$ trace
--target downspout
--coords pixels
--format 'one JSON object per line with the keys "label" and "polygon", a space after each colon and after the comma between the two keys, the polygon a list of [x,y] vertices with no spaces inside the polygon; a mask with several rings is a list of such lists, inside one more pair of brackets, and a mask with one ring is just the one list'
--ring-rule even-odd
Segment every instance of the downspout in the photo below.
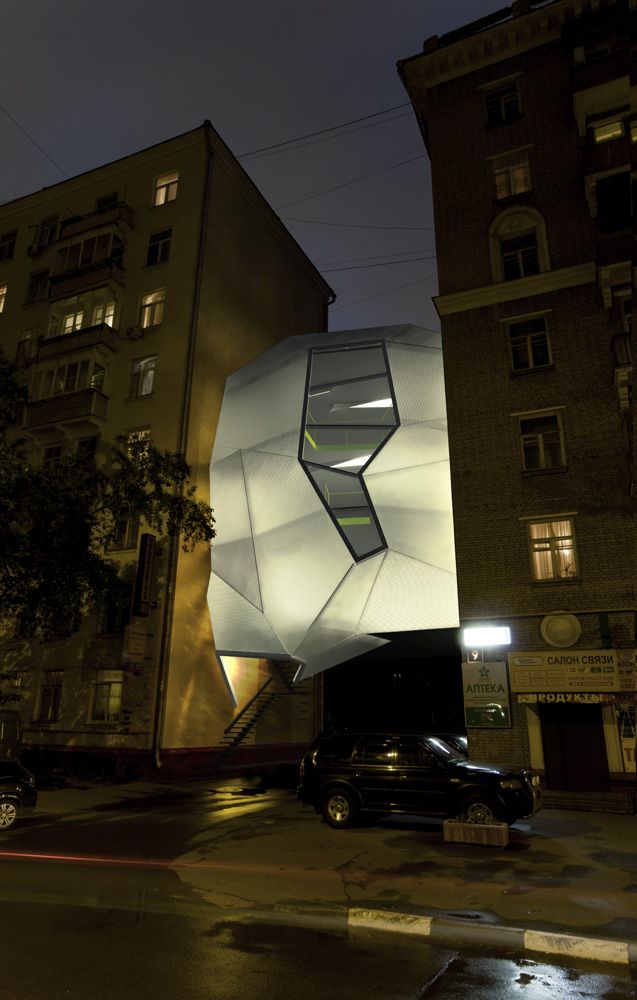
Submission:
{"label": "downspout", "polygon": [[[178,446],[178,453],[185,457],[187,445],[197,329],[203,276],[204,256],[210,205],[210,196],[213,161],[213,150],[210,138],[210,121],[204,120],[207,160],[199,236],[196,277],[190,326],[184,393],[182,402]],[[179,548],[179,534],[173,534],[169,537],[165,596],[159,662],[153,733],[153,763],[158,770],[162,765],[160,757],[165,719],[166,697],[166,685],[169,665]]]}

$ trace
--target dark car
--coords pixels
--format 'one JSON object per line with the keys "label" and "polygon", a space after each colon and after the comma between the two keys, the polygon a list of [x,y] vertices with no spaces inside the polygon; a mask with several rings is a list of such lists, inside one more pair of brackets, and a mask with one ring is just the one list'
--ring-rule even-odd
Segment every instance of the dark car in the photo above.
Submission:
{"label": "dark car", "polygon": [[298,796],[302,802],[313,806],[332,827],[349,827],[360,813],[401,814],[451,817],[470,823],[514,822],[532,815],[540,808],[541,792],[539,776],[530,770],[468,760],[463,758],[440,737],[430,735],[382,733],[345,733],[318,737],[301,762]]}
{"label": "dark car", "polygon": [[0,831],[9,829],[20,818],[26,813],[34,810],[37,802],[37,793],[34,776],[18,762],[14,760],[0,762]]}
{"label": "dark car", "polygon": [[426,735],[436,737],[443,740],[450,748],[460,756],[466,758],[468,757],[468,737],[462,734],[442,733],[427,733]]}

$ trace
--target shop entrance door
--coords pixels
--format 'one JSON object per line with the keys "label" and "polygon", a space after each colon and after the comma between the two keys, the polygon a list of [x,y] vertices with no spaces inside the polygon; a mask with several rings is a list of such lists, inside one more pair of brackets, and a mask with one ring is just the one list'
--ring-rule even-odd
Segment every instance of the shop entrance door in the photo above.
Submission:
{"label": "shop entrance door", "polygon": [[609,789],[609,776],[601,706],[593,704],[552,703],[539,705],[545,763],[547,789],[567,791],[605,791]]}

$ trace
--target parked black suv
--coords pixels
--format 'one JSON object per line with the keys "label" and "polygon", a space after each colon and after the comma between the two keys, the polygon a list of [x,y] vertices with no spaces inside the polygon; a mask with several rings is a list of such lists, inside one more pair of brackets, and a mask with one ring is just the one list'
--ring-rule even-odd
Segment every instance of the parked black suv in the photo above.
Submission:
{"label": "parked black suv", "polygon": [[349,733],[319,736],[301,762],[298,796],[302,802],[313,806],[331,826],[338,828],[351,826],[359,812],[438,815],[473,823],[512,822],[530,816],[540,808],[541,789],[538,775],[525,769],[472,761],[463,758],[442,739],[435,736],[386,733]]}
{"label": "parked black suv", "polygon": [[37,795],[34,776],[15,760],[0,761],[0,832],[9,829],[25,813],[35,809]]}

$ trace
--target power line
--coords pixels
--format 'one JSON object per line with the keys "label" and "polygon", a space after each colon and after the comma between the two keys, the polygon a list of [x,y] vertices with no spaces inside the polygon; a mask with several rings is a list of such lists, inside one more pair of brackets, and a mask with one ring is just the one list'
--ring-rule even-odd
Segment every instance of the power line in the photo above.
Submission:
{"label": "power line", "polygon": [[312,199],[352,185],[361,181],[381,174],[400,166],[406,165],[410,163],[423,158],[425,154],[421,153],[408,159],[396,162],[386,167],[370,173],[362,175],[350,180],[321,191],[310,193],[298,199],[276,208],[277,213],[282,210]]}
{"label": "power line", "polygon": [[435,253],[434,248],[416,248],[412,250],[403,251],[391,254],[377,254],[364,257],[341,259],[316,266],[322,269],[342,264],[352,264],[367,261],[389,261],[393,258],[402,257],[406,254],[427,253]]}
{"label": "power line", "polygon": [[409,231],[426,231],[433,232],[435,227],[401,226],[384,226],[365,224],[346,223],[290,217],[281,217],[281,221],[303,223],[344,228],[354,228],[384,230]]}
{"label": "power line", "polygon": [[29,140],[65,177],[69,177],[66,172],[46,151],[30,134],[8,111],[4,106],[0,105],[0,108],[9,119]]}
{"label": "power line", "polygon": [[347,309],[375,298],[384,296],[396,291],[416,285],[435,277],[435,272],[424,277],[408,283],[393,287],[384,291],[379,292],[347,304],[338,306],[330,306],[331,312]]}
{"label": "power line", "polygon": [[238,154],[237,159],[245,158],[256,154],[265,152],[321,135],[352,125],[396,111],[410,106],[410,102],[404,102],[402,104],[374,113],[351,120],[320,130],[319,130],[277,143],[249,151],[243,154]]}
{"label": "power line", "polygon": [[377,267],[382,267],[426,260],[436,260],[436,255],[428,256],[407,258],[400,260],[390,261],[386,261],[382,263],[363,265],[357,265],[341,267],[330,267],[320,268],[326,273],[330,273],[358,269],[367,269]]}
{"label": "power line", "polygon": [[395,115],[382,121],[363,124],[356,128],[351,128],[334,135],[329,135],[316,138],[305,142],[299,141],[294,145],[287,148],[278,148],[265,151],[261,153],[245,154],[236,158],[252,160],[264,157],[292,151],[328,141],[339,139],[344,136],[363,130],[393,122],[395,120],[411,116],[411,112],[404,112],[403,114]]}

